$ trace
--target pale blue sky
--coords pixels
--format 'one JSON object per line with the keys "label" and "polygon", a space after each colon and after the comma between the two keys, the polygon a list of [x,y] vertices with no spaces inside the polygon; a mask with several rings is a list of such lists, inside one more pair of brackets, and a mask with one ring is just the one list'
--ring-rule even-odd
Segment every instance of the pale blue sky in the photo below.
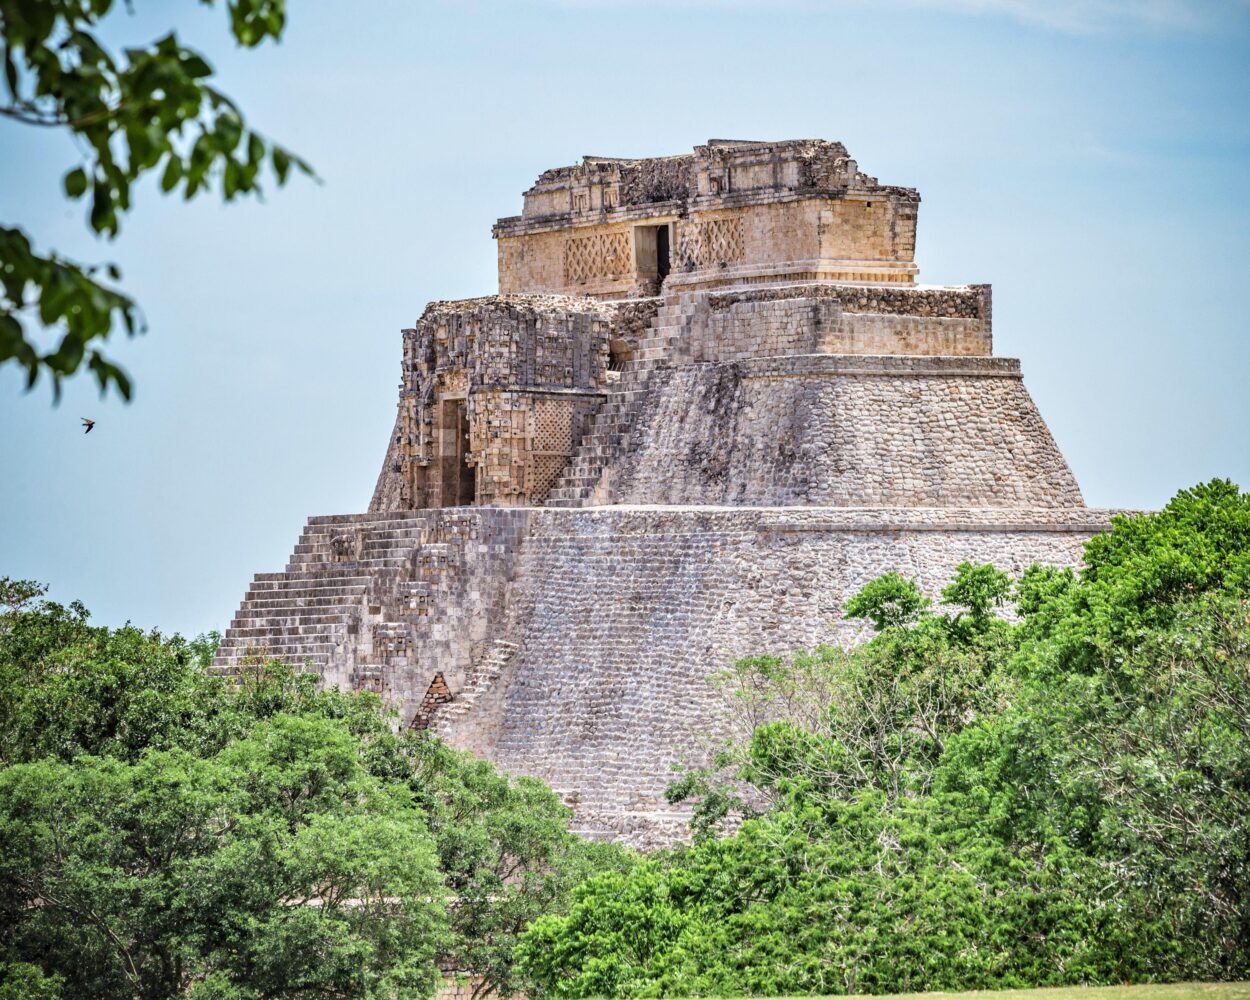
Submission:
{"label": "pale blue sky", "polygon": [[[1245,272],[1250,246],[1250,6],[1190,0],[913,0],[909,2],[596,2],[291,2],[284,43],[243,53],[230,46],[221,9],[137,0],[138,14],[116,16],[116,38],[144,42],[173,26],[207,54],[256,126],[309,158],[325,184],[298,182],[258,204],[181,203],[145,187],[112,246],[86,236],[81,207],[60,197],[60,175],[77,161],[69,141],[0,122],[0,220],[29,227],[44,246],[88,260],[116,259],[151,325],[145,338],[111,345],[137,383],[133,404],[100,399],[86,379],[70,383],[58,408],[46,383],[23,395],[17,371],[0,368],[0,573],[47,581],[59,600],[83,599],[99,621],[192,632],[225,627],[253,572],[281,569],[307,516],[365,510],[394,419],[402,327],[413,324],[427,301],[494,291],[493,219],[520,211],[521,193],[543,169],[590,155],[651,155],[681,152],[708,138],[824,137],[843,141],[867,173],[922,191],[918,255],[922,282],[992,282],[996,353],[1022,358],[1027,383],[1092,505],[1157,507],[1179,488],[1218,475],[1250,485],[1250,355]],[[91,436],[81,434],[80,415],[99,420]]]}

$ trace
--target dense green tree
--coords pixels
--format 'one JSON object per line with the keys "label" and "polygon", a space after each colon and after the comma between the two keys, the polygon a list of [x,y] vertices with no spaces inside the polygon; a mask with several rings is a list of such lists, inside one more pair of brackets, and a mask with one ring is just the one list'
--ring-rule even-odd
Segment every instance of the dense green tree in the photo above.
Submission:
{"label": "dense green tree", "polygon": [[565,910],[576,886],[597,872],[626,870],[632,863],[631,855],[614,845],[586,842],[567,830],[572,813],[549,788],[536,779],[503,775],[485,761],[449,747],[435,739],[420,738],[406,743],[411,763],[406,775],[412,790],[423,805],[450,896],[449,909],[452,938],[442,958],[445,965],[474,980],[473,995],[511,996],[524,988],[516,967],[515,946],[526,925],[542,915]]}
{"label": "dense green tree", "polygon": [[597,871],[629,867],[629,856],[615,847],[588,844],[568,831],[570,812],[540,781],[509,777],[423,733],[399,732],[375,695],[318,690],[315,677],[274,663],[254,662],[230,683],[208,670],[216,643],[212,636],[191,642],[134,629],[94,627],[82,606],[40,601],[41,587],[0,580],[0,905],[0,962],[14,982],[26,982],[36,965],[48,989],[76,997],[233,997],[425,995],[446,967],[475,978],[479,994],[517,987],[515,939],[531,919],[566,908],[573,886]]}
{"label": "dense green tree", "polygon": [[[63,176],[65,195],[89,203],[88,224],[97,235],[117,236],[121,216],[131,208],[133,188],[147,174],[159,171],[162,191],[180,190],[188,200],[207,190],[218,189],[226,201],[260,190],[266,167],[277,184],[285,184],[292,168],[311,174],[306,162],[250,128],[237,104],[213,85],[213,68],[201,54],[181,44],[174,31],[148,44],[111,51],[101,35],[102,23],[121,5],[112,0],[0,0],[0,62],[3,66],[2,117],[31,127],[61,131],[75,138],[82,160]],[[30,234],[0,224],[0,364],[11,361],[25,368],[28,388],[45,372],[59,397],[61,379],[87,366],[104,392],[111,386],[129,400],[131,380],[98,346],[118,327],[133,335],[144,325],[136,303],[115,286],[121,276],[115,265],[85,266],[36,248]],[[231,34],[239,44],[250,48],[280,37],[285,25],[285,0],[226,0]],[[35,333],[41,327],[60,339],[54,349],[41,350]]]}
{"label": "dense green tree", "polygon": [[877,632],[892,627],[901,627],[914,622],[930,603],[914,580],[907,579],[895,572],[889,572],[869,582],[847,602],[844,612],[847,618],[861,617],[870,619]]}
{"label": "dense green tree", "polygon": [[[696,797],[696,842],[626,873],[596,876],[579,889],[572,909],[535,920],[518,947],[535,996],[718,995],[871,992],[1247,977],[1250,971],[1250,497],[1218,480],[1181,493],[1158,514],[1115,518],[1112,531],[1089,542],[1082,572],[1032,566],[1015,585],[995,567],[962,564],[941,597],[948,610],[930,610],[916,585],[894,574],[869,584],[846,608],[873,621],[877,636],[854,650],[827,649],[741,660],[723,679],[738,730],[706,769],[689,771],[673,786],[673,799]],[[712,836],[735,811],[742,824],[730,837]],[[1018,622],[1000,617],[1012,597]]]}
{"label": "dense green tree", "polygon": [[62,996],[61,990],[62,980],[58,977],[45,976],[43,972],[38,966],[27,963],[0,963],[0,1000],[61,1000]]}
{"label": "dense green tree", "polygon": [[4,942],[12,953],[61,974],[71,996],[166,998],[197,994],[240,997],[299,997],[314,994],[386,998],[427,996],[440,978],[435,962],[447,932],[442,910],[443,890],[432,844],[409,795],[368,775],[351,734],[332,722],[278,715],[209,759],[181,749],[146,753],[134,764],[111,758],[81,757],[69,762],[47,759],[0,770],[0,890],[17,913]]}

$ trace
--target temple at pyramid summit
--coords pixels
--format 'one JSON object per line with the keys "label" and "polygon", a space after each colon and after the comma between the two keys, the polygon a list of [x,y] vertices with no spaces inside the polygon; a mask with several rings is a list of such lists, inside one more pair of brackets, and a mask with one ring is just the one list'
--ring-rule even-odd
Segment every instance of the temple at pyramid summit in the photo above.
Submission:
{"label": "temple at pyramid summit", "polygon": [[1016,575],[1033,562],[1076,565],[1086,539],[1107,528],[1110,512],[1086,508],[1076,481],[1023,383],[1019,360],[993,356],[990,287],[920,285],[914,255],[920,195],[866,175],[837,141],[708,141],[688,154],[639,159],[586,156],[578,165],[547,170],[524,195],[522,213],[496,222],[499,294],[429,304],[414,327],[403,331],[398,412],[368,512],[311,517],[284,570],[256,575],[219,649],[218,668],[237,671],[251,656],[308,664],[328,685],[377,691],[397,708],[402,725],[428,729],[510,771],[543,778],[574,808],[582,832],[649,847],[683,836],[687,814],[662,796],[674,763],[696,754],[723,724],[723,697],[707,679],[739,656],[861,639],[864,623],[840,615],[847,597],[887,570],[913,577],[934,597],[961,561],[990,562]]}

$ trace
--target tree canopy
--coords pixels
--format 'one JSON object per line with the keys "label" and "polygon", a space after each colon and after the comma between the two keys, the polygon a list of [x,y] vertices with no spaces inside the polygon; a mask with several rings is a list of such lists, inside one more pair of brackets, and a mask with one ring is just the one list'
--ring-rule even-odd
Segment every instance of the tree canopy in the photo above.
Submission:
{"label": "tree canopy", "polygon": [[315,678],[275,663],[257,663],[233,683],[209,671],[215,636],[191,642],[134,629],[93,627],[82,605],[61,606],[41,599],[41,587],[6,579],[0,582],[0,995],[97,998],[423,997],[432,994],[447,968],[471,977],[479,993],[515,991],[515,939],[532,919],[566,907],[572,887],[598,871],[628,868],[629,856],[618,848],[585,843],[568,831],[569,810],[538,780],[511,777],[422,733],[398,732],[376,696],[316,690]]}
{"label": "tree canopy", "polygon": [[[1082,571],[1035,566],[1014,582],[992,566],[961,565],[934,610],[914,582],[893,573],[867,585],[846,608],[873,621],[878,634],[856,650],[828,648],[741,660],[723,679],[738,719],[737,733],[703,769],[687,772],[671,789],[672,797],[696,802],[695,842],[621,873],[600,874],[578,888],[569,913],[543,916],[521,937],[520,954],[535,996],[788,995],[806,993],[882,993],[1101,983],[1247,978],[1250,966],[1250,498],[1228,482],[1215,481],[1180,493],[1158,514],[1115,517],[1112,530],[1089,542]],[[1014,622],[994,613],[1014,602]]]}

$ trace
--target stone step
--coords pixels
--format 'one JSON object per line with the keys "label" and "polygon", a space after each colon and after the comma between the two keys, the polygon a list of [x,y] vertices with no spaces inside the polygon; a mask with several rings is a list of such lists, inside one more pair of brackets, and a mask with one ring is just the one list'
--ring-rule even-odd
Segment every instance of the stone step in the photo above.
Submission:
{"label": "stone step", "polygon": [[336,608],[327,611],[310,614],[288,613],[293,611],[297,612],[304,609],[296,608],[257,608],[249,606],[236,613],[231,623],[231,629],[239,626],[264,624],[283,625],[333,625],[341,623],[349,609],[345,606],[340,610]]}
{"label": "stone step", "polygon": [[230,630],[230,639],[234,640],[231,645],[246,645],[249,641],[267,645],[278,644],[289,646],[303,646],[319,640],[323,642],[329,640],[334,627],[330,625],[296,625],[285,629],[273,629],[263,626],[236,627]]}
{"label": "stone step", "polygon": [[[296,574],[281,572],[259,573],[253,577],[253,586],[282,583],[297,578],[306,581],[330,576],[325,571]],[[367,582],[369,577],[349,572],[345,572],[334,577],[337,582],[352,581]]]}
{"label": "stone step", "polygon": [[354,575],[360,575],[364,572],[368,572],[371,578],[378,571],[401,568],[411,562],[412,556],[408,555],[403,558],[393,559],[370,559],[348,560],[337,563],[322,561],[312,557],[291,561],[288,565],[287,572],[293,575],[319,574],[324,575],[329,571],[338,572],[350,571]]}
{"label": "stone step", "polygon": [[410,553],[401,558],[375,559],[371,558],[333,562],[312,555],[293,559],[288,563],[285,575],[292,577],[320,577],[329,582],[368,575],[370,579],[379,571],[400,569],[412,561],[412,554]]}
{"label": "stone step", "polygon": [[302,585],[294,584],[283,587],[273,587],[251,588],[245,595],[245,600],[262,599],[277,599],[286,600],[315,597],[356,598],[364,594],[367,588],[364,584],[355,584],[348,586],[337,586],[330,583],[322,585]]}
{"label": "stone step", "polygon": [[324,571],[300,572],[285,574],[280,579],[267,581],[253,581],[250,589],[258,594],[267,593],[277,596],[293,591],[332,590],[348,592],[365,588],[371,578],[356,575],[354,571],[352,576],[339,576]]}
{"label": "stone step", "polygon": [[654,369],[670,365],[675,343],[682,337],[693,309],[693,300],[680,297],[664,299],[639,341],[638,356],[621,365],[619,387],[600,407],[549,494],[546,503],[553,507],[580,507],[586,504],[603,478],[605,468],[621,454],[634,427],[639,409],[648,393]]}
{"label": "stone step", "polygon": [[290,561],[287,566],[287,572],[293,574],[323,573],[327,570],[350,571],[357,575],[363,570],[368,570],[371,575],[378,570],[399,569],[412,560],[412,551],[401,557],[393,558],[365,558],[333,562],[310,556]]}
{"label": "stone step", "polygon": [[351,515],[326,515],[310,517],[306,523],[304,531],[320,531],[332,533],[338,533],[345,530],[363,528],[371,530],[390,528],[417,527],[429,524],[430,512],[425,510],[413,510],[411,511],[392,511],[374,512]]}
{"label": "stone step", "polygon": [[[421,544],[420,536],[414,534],[410,536],[382,536],[366,535],[363,539],[362,549],[378,549],[383,550],[409,548]],[[302,538],[293,551],[308,551],[333,552],[332,540],[319,538]]]}
{"label": "stone step", "polygon": [[217,655],[218,659],[232,658],[239,659],[255,656],[279,658],[290,658],[301,659],[305,657],[328,659],[336,647],[335,643],[300,643],[296,644],[278,643],[270,643],[253,640],[249,642],[240,642],[227,645],[224,639]]}
{"label": "stone step", "polygon": [[437,721],[444,723],[467,714],[484,693],[493,685],[518,649],[517,644],[497,639],[490,649],[471,673],[465,687],[452,702],[439,708]]}
{"label": "stone step", "polygon": [[[264,591],[256,593],[249,592],[245,595],[243,603],[248,606],[255,606],[263,608],[294,608],[307,607],[307,599],[333,597],[333,603],[328,607],[349,606],[357,606],[369,593],[364,588],[332,592],[321,590],[303,592],[293,591]],[[259,604],[260,600],[273,602],[266,604]],[[285,594],[280,598],[275,598],[274,594]]]}
{"label": "stone step", "polygon": [[314,620],[294,622],[298,625],[312,627],[328,627],[340,623],[344,620],[344,616],[360,606],[359,600],[325,608],[305,609],[295,605],[257,607],[247,602],[235,615],[231,627],[237,622],[255,626],[280,620],[309,619]]}
{"label": "stone step", "polygon": [[616,457],[618,453],[624,434],[617,433],[603,439],[595,441],[589,444],[581,446],[570,459],[570,465],[580,461]]}
{"label": "stone step", "polygon": [[234,674],[244,667],[245,661],[260,660],[266,662],[274,660],[299,668],[309,667],[314,671],[322,669],[329,664],[332,653],[321,654],[265,653],[258,652],[231,656],[219,656],[214,662],[215,670],[227,676]]}
{"label": "stone step", "polygon": [[[422,544],[416,537],[409,539],[378,539],[366,538],[361,548],[361,552],[374,552],[382,554],[393,552],[407,551]],[[300,541],[292,551],[296,554],[310,553],[327,554],[334,554],[334,549],[329,541]]]}
{"label": "stone step", "polygon": [[[343,522],[319,522],[315,519],[311,519],[305,525],[302,532],[303,537],[321,537],[326,539],[355,532],[361,532],[378,535],[388,533],[401,534],[417,534],[429,526],[428,512],[418,511],[408,512],[392,512],[386,515],[385,519],[362,519]],[[426,515],[421,517],[413,517],[418,514]]]}
{"label": "stone step", "polygon": [[313,597],[315,598],[262,598],[244,601],[237,610],[236,615],[252,608],[258,612],[271,611],[301,610],[311,614],[324,614],[358,605],[358,600],[346,601],[336,598]]}
{"label": "stone step", "polygon": [[255,650],[264,650],[284,654],[315,655],[330,654],[338,645],[324,637],[317,641],[309,640],[289,640],[274,638],[268,640],[256,637],[238,637],[231,639],[223,639],[218,652],[238,656],[249,655]]}

